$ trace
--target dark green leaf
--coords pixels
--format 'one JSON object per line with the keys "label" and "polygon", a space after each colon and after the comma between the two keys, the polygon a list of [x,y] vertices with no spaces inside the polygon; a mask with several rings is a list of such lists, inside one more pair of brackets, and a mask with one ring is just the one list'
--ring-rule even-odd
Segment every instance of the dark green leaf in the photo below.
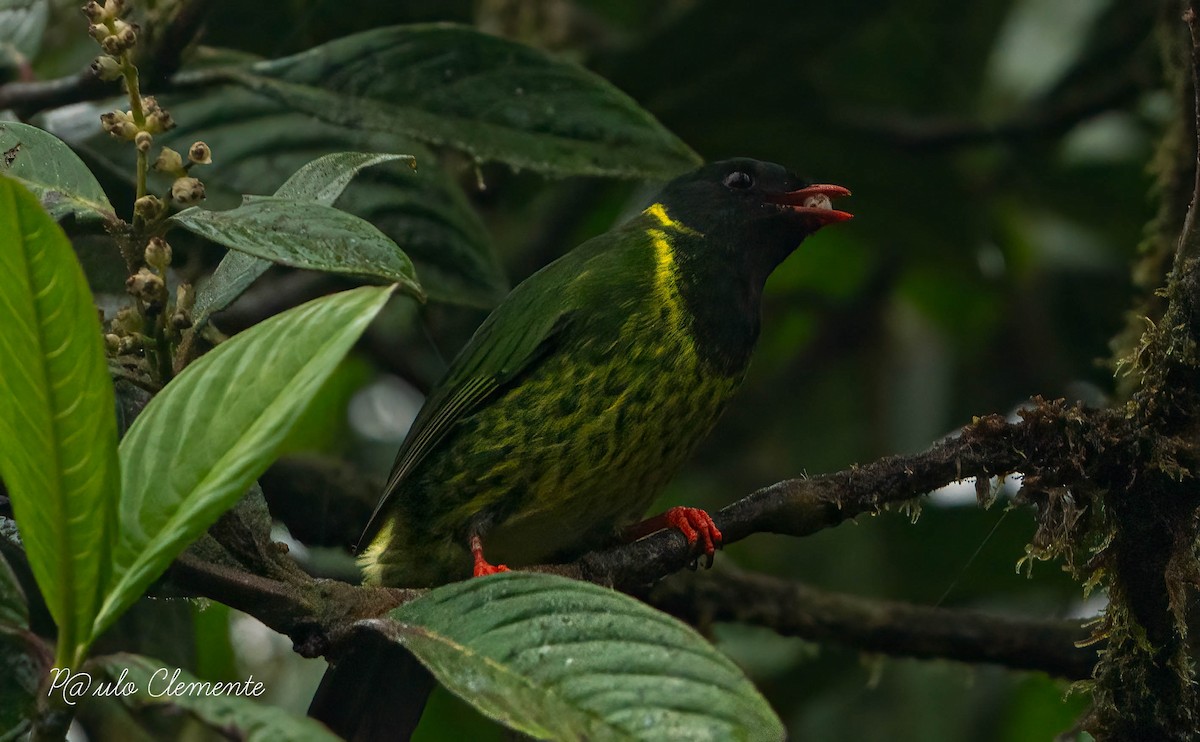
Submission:
{"label": "dark green leaf", "polygon": [[443,586],[389,614],[397,623],[375,622],[416,655],[445,686],[487,715],[519,731],[542,739],[721,739],[782,740],[783,727],[771,709],[737,667],[688,626],[621,593],[553,575],[513,572]]}
{"label": "dark green leaf", "polygon": [[414,296],[423,297],[411,262],[395,243],[367,221],[330,206],[276,197],[246,196],[242,206],[221,212],[191,207],[169,218],[190,231],[227,247],[278,263],[295,267],[337,273],[374,277],[398,283]]}
{"label": "dark green leaf", "polygon": [[39,50],[50,12],[49,0],[0,0],[0,48],[8,44],[27,59],[33,58]]}
{"label": "dark green leaf", "polygon": [[197,328],[203,327],[213,313],[222,310],[238,297],[272,265],[271,261],[237,250],[229,250],[206,282],[198,290],[193,310],[194,324]]}
{"label": "dark green leaf", "polygon": [[150,402],[125,435],[119,450],[122,466],[121,528],[114,553],[114,578],[91,632],[98,637],[163,571],[177,555],[234,503],[275,458],[290,430],[316,392],[390,296],[393,287],[363,287],[317,299],[266,320],[230,339],[191,365]]}
{"label": "dark green leaf", "polygon": [[0,674],[0,740],[11,740],[22,739],[36,708],[40,685],[46,677],[51,665],[50,651],[37,636],[23,629],[0,624],[0,665],[5,669]]}
{"label": "dark green leaf", "polygon": [[340,152],[323,156],[307,164],[291,176],[275,193],[276,197],[305,201],[312,201],[331,207],[354,177],[364,168],[390,161],[405,159],[415,171],[415,160],[409,155]]}
{"label": "dark green leaf", "polygon": [[6,175],[19,181],[36,195],[46,209],[57,220],[73,213],[80,220],[102,219],[108,221],[115,219],[113,208],[100,185],[87,167],[63,141],[39,128],[17,122],[0,121],[0,174]]}
{"label": "dark green leaf", "polygon": [[629,97],[598,76],[574,64],[559,61],[538,50],[465,27],[450,25],[417,25],[382,28],[342,38],[295,56],[248,66],[201,72],[180,77],[180,83],[201,84],[214,80],[231,80],[298,110],[341,126],[389,132],[460,149],[483,161],[493,160],[556,175],[593,175],[664,179],[696,166],[700,158]]}
{"label": "dark green leaf", "polygon": [[4,557],[0,554],[0,625],[7,625],[20,628],[28,628],[29,618],[27,599],[12,568]]}
{"label": "dark green leaf", "polygon": [[[404,155],[393,155],[345,152],[327,155],[308,163],[294,174],[275,192],[274,196],[303,201],[313,201],[331,207],[356,174],[364,168],[381,163],[408,157]],[[271,261],[232,249],[222,260],[209,279],[198,291],[194,308],[194,322],[197,327],[204,325],[211,314],[226,307],[270,267]]]}
{"label": "dark green leaf", "polygon": [[0,325],[0,446],[0,475],[6,484],[34,576],[59,630],[59,665],[76,665],[86,652],[90,628],[107,581],[119,489],[114,395],[103,351],[98,316],[83,273],[64,234],[27,190],[11,179],[0,177]]}
{"label": "dark green leaf", "polygon": [[[208,694],[204,685],[196,686],[189,692],[187,684],[202,682],[190,674],[171,667],[165,667],[153,659],[129,654],[115,654],[97,658],[96,662],[111,683],[121,679],[133,685],[137,692],[120,696],[124,703],[134,709],[150,706],[165,706],[180,709],[226,737],[255,742],[338,742],[338,738],[318,722],[254,700],[254,689],[263,687],[248,681],[242,681],[228,693]],[[166,692],[168,688],[175,688],[183,684],[181,693]]]}
{"label": "dark green leaf", "polygon": [[[415,173],[403,163],[385,163],[365,170],[349,185],[337,206],[370,221],[402,247],[414,262],[424,290],[432,300],[482,307],[494,306],[509,288],[493,252],[490,235],[454,180],[442,168],[430,165],[438,159],[422,144],[410,138],[331,125],[306,114],[290,111],[279,103],[231,84],[161,96],[180,125],[155,140],[183,152],[199,137],[212,146],[214,162],[202,170],[211,206],[228,209],[238,204],[243,193],[272,193],[294,172],[328,151],[403,152],[414,155],[423,166]],[[130,171],[128,147],[98,132],[81,143],[102,158],[114,174]],[[56,117],[64,137],[82,124],[66,114]],[[80,114],[87,125],[99,112],[90,110]]]}

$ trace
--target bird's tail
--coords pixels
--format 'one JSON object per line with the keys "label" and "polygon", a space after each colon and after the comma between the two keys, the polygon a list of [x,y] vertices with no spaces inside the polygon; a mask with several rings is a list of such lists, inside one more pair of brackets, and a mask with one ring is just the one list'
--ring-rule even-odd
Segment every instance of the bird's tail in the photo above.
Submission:
{"label": "bird's tail", "polygon": [[308,715],[326,725],[336,734],[349,742],[376,742],[409,739],[417,726],[435,681],[427,669],[407,650],[374,634],[365,634],[355,647],[327,670],[309,707]]}

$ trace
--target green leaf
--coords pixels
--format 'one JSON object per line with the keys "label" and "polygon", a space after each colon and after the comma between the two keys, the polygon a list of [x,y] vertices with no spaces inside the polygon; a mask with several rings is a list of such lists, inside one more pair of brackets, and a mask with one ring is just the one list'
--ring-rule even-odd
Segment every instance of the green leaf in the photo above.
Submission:
{"label": "green leaf", "polygon": [[[208,142],[214,153],[214,162],[204,168],[209,207],[230,209],[240,203],[242,193],[272,193],[293,173],[321,154],[333,151],[412,153],[422,165],[438,161],[426,146],[410,138],[331,125],[306,114],[294,112],[275,101],[231,84],[161,96],[180,125],[155,137],[155,141],[184,152],[196,138]],[[423,166],[415,173],[402,163],[385,163],[365,170],[350,184],[337,206],[370,221],[402,247],[414,263],[423,288],[432,300],[479,307],[492,307],[507,293],[508,285],[492,247],[491,237],[457,183],[443,168]],[[128,146],[98,131],[81,142],[116,176],[128,175]],[[54,121],[66,139],[79,129],[96,130],[90,123],[103,110],[98,107],[78,112],[57,112]]]}
{"label": "green leaf", "polygon": [[0,553],[0,625],[7,625],[20,628],[28,628],[29,622],[28,601],[15,574],[5,558]]}
{"label": "green leaf", "polygon": [[131,427],[118,448],[122,466],[121,526],[113,556],[115,577],[92,628],[92,637],[100,635],[166,568],[174,558],[239,499],[276,456],[293,425],[315,393],[386,302],[394,287],[364,287],[314,300],[269,319],[233,337],[191,365],[152,400]]}
{"label": "green leaf", "polygon": [[[127,682],[136,690],[132,694],[118,694],[124,704],[133,709],[158,706],[180,709],[225,737],[254,742],[338,742],[339,738],[318,722],[253,700],[255,691],[262,687],[260,682],[247,680],[237,681],[236,687],[224,686],[230,693],[209,694],[213,684],[192,686],[190,692],[187,684],[203,682],[187,672],[163,665],[156,660],[131,654],[115,654],[97,658],[96,662],[110,683]],[[183,684],[179,694],[167,693],[168,688],[176,688]]]}
{"label": "green leaf", "polygon": [[448,688],[488,716],[532,737],[560,739],[721,739],[782,740],[784,729],[772,710],[736,666],[688,626],[625,595],[595,585],[551,575],[513,572],[442,586],[388,614],[396,623],[370,621],[408,648]]}
{"label": "green leaf", "polygon": [[51,662],[50,651],[37,636],[26,630],[0,624],[0,666],[4,667],[4,672],[0,673],[0,740],[22,740],[36,709],[40,684],[47,676]]}
{"label": "green leaf", "polygon": [[402,159],[409,161],[411,167],[415,170],[415,159],[408,155],[349,152],[340,152],[326,155],[310,162],[291,176],[274,194],[278,197],[304,201],[313,201],[331,207],[358,172],[367,167],[386,162]]}
{"label": "green leaf", "polygon": [[169,218],[194,233],[225,246],[274,262],[299,268],[378,278],[399,284],[414,296],[424,299],[411,261],[393,241],[368,222],[349,213],[321,204],[276,197],[246,196],[242,205],[228,211],[213,211],[192,207]]}
{"label": "green leaf", "polygon": [[29,192],[11,179],[0,177],[0,346],[0,475],[7,487],[31,569],[59,631],[59,666],[75,665],[86,652],[90,628],[107,581],[119,488],[114,395],[102,346],[100,322],[86,280],[65,235]]}
{"label": "green leaf", "polygon": [[197,293],[193,311],[193,325],[198,329],[206,325],[212,314],[225,308],[239,296],[272,265],[271,261],[237,250],[229,250],[206,282],[202,284]]}
{"label": "green leaf", "polygon": [[49,0],[0,0],[0,48],[8,44],[27,59],[32,59],[40,48],[50,12]]}
{"label": "green leaf", "polygon": [[[403,155],[344,152],[327,155],[308,163],[294,174],[275,192],[274,196],[304,201],[313,201],[331,207],[356,174],[364,168],[381,163],[411,157]],[[271,261],[232,249],[222,260],[206,283],[198,291],[194,308],[194,323],[198,328],[204,325],[211,314],[225,308],[270,267]]]}
{"label": "green leaf", "polygon": [[0,121],[0,153],[7,153],[0,161],[0,173],[19,181],[35,194],[54,219],[59,220],[69,214],[75,214],[77,219],[113,221],[116,217],[112,206],[100,185],[89,169],[62,140],[38,128],[17,122]]}
{"label": "green leaf", "polygon": [[481,161],[493,160],[554,175],[589,175],[665,179],[699,165],[699,157],[630,98],[602,78],[574,64],[560,61],[538,50],[461,26],[437,24],[387,27],[348,36],[291,57],[250,65],[197,72],[177,78],[182,85],[229,80],[338,126],[387,132],[461,149]]}

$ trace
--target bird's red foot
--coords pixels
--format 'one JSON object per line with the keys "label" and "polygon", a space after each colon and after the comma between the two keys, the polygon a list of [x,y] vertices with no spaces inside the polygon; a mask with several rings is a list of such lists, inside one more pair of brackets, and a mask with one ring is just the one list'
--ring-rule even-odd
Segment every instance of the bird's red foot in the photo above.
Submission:
{"label": "bird's red foot", "polygon": [[659,515],[628,527],[624,534],[627,539],[635,540],[651,533],[668,528],[679,530],[694,550],[699,542],[702,546],[703,553],[707,557],[706,566],[711,566],[716,548],[720,548],[723,537],[710,515],[703,509],[688,507],[673,507]]}
{"label": "bird's red foot", "polygon": [[470,546],[473,558],[473,576],[478,577],[490,575],[498,573],[510,571],[506,565],[493,565],[486,561],[483,555],[483,549],[481,540],[478,535],[472,535],[470,541]]}

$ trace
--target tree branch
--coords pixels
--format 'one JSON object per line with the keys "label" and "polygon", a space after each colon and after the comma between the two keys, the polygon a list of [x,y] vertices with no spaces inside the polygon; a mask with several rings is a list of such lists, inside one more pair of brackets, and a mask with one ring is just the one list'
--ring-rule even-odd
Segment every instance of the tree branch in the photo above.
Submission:
{"label": "tree branch", "polygon": [[[1188,626],[1200,573],[1195,546],[1200,528],[1200,502],[1196,497],[1196,473],[1200,468],[1200,356],[1200,226],[1196,212],[1200,205],[1200,166],[1195,145],[1180,148],[1180,171],[1193,170],[1193,195],[1175,251],[1172,270],[1163,293],[1167,303],[1162,317],[1143,334],[1132,358],[1140,386],[1127,407],[1129,422],[1144,435],[1124,475],[1115,477],[1102,497],[1104,543],[1092,559],[1094,572],[1103,575],[1110,602],[1101,628],[1110,645],[1096,666],[1094,694],[1096,735],[1120,739],[1192,739],[1200,711]],[[1192,90],[1180,114],[1186,125],[1173,128],[1195,130],[1193,122],[1200,121],[1200,0],[1185,0],[1167,4],[1176,14],[1181,10],[1191,41],[1179,43],[1175,34],[1183,35],[1177,19],[1163,38],[1164,50],[1177,52],[1183,80],[1190,78]]]}
{"label": "tree branch", "polygon": [[[169,5],[166,19],[147,19],[147,42],[137,61],[150,93],[161,89],[170,75],[177,71],[184,51],[198,33],[209,6],[209,0],[183,0]],[[98,79],[89,67],[75,74],[52,80],[29,82],[12,82],[0,87],[0,110],[11,109],[23,120],[41,111],[83,101],[99,99],[113,94],[113,85]],[[86,28],[86,20],[80,17],[80,29]]]}
{"label": "tree branch", "polygon": [[[984,491],[989,477],[1018,471],[1048,479],[1091,476],[1098,440],[1111,441],[1109,428],[1123,417],[1035,399],[1020,422],[1010,423],[997,415],[979,419],[951,438],[918,455],[889,457],[867,465],[813,478],[788,480],[760,490],[714,514],[728,544],[761,532],[805,536],[890,504],[912,499],[971,474],[982,478]],[[686,588],[666,587],[658,599],[680,613],[763,624],[784,632],[819,639],[836,639],[877,652],[989,662],[1077,677],[1086,677],[1090,653],[1072,647],[1083,635],[1078,625],[996,618],[838,596],[821,596],[807,588],[767,577],[715,575]],[[364,618],[378,616],[425,591],[357,587],[304,575],[268,538],[263,506],[249,502],[213,528],[221,550],[201,549],[178,559],[171,576],[178,586],[252,614],[274,629],[291,637],[301,655],[337,657],[355,637],[348,625]],[[636,592],[689,564],[694,558],[682,535],[665,530],[638,541],[586,554],[571,564],[534,566],[531,570],[555,573]]]}
{"label": "tree branch", "polygon": [[[977,419],[957,436],[941,442],[925,452],[910,456],[893,456],[836,473],[807,478],[786,480],[761,489],[712,515],[727,545],[759,532],[803,537],[889,504],[915,499],[944,485],[972,476],[979,476],[984,493],[989,478],[1019,471],[1042,482],[1082,481],[1105,476],[1105,470],[1119,460],[1117,452],[1105,446],[1119,439],[1118,429],[1128,427],[1123,418],[1109,411],[1069,407],[1063,401],[1047,402],[1038,398],[1022,414],[1022,422],[1008,423],[999,414]],[[687,566],[693,559],[684,537],[676,531],[662,531],[634,543],[588,553],[571,564],[536,568],[625,590],[650,583]],[[1137,432],[1124,430],[1135,441]]]}
{"label": "tree branch", "polygon": [[[1196,125],[1194,130],[1200,143],[1200,18],[1196,17],[1200,10],[1195,2],[1188,2],[1183,18],[1188,28],[1191,39],[1190,59],[1191,63],[1190,68],[1194,103],[1191,114],[1195,119]],[[1195,167],[1193,193],[1191,205],[1186,215],[1176,257],[1176,268],[1181,267],[1183,260],[1200,257],[1200,225],[1197,225],[1197,205],[1200,201],[1200,167]],[[1200,152],[1200,144],[1196,151]]]}
{"label": "tree branch", "polygon": [[90,68],[86,68],[80,72],[70,76],[44,81],[22,82],[13,82],[0,86],[0,110],[12,109],[21,119],[27,119],[40,111],[83,101],[97,99],[112,93],[111,84],[98,79]]}
{"label": "tree branch", "polygon": [[894,112],[866,111],[848,112],[837,118],[839,124],[850,126],[892,146],[904,149],[922,151],[970,146],[1000,141],[1018,141],[1033,138],[1051,138],[1060,136],[1087,119],[1136,99],[1145,89],[1146,72],[1140,64],[1128,64],[1089,89],[1074,91],[1059,91],[1035,101],[1019,113],[996,123],[947,116],[914,117]]}
{"label": "tree branch", "polygon": [[1098,655],[1095,647],[1078,647],[1090,634],[1080,621],[1033,620],[994,616],[972,611],[927,607],[892,601],[866,599],[827,591],[765,575],[726,569],[703,574],[672,576],[643,596],[647,603],[700,627],[717,620],[766,627],[784,636],[793,636],[816,642],[833,643],[873,653],[921,658],[940,658],[969,663],[989,663],[1020,670],[1035,670],[1074,680],[1089,678]]}

